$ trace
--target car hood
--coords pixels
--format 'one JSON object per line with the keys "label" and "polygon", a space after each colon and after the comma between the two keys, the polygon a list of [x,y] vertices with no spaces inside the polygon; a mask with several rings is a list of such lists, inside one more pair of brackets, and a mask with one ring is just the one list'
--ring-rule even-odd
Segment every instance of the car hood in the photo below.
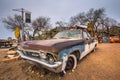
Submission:
{"label": "car hood", "polygon": [[77,45],[83,43],[83,40],[78,40],[64,39],[52,39],[50,40],[40,40],[28,41],[22,42],[18,45],[20,46],[24,49],[38,50],[47,51],[48,52],[57,53],[61,50],[68,48],[74,45]]}

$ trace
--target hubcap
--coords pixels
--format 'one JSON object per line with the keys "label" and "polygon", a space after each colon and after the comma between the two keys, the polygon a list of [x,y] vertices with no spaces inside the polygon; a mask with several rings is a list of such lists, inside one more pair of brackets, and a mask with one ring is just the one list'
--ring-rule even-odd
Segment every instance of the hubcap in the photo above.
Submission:
{"label": "hubcap", "polygon": [[74,59],[71,57],[69,57],[66,65],[66,70],[69,70],[73,69],[74,65]]}

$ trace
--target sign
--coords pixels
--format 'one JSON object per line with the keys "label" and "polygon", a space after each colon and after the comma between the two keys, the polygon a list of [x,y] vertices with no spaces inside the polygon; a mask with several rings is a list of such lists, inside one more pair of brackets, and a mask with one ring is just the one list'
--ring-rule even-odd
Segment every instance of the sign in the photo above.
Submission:
{"label": "sign", "polygon": [[19,27],[16,27],[14,33],[15,37],[18,39],[20,36],[20,31]]}
{"label": "sign", "polygon": [[95,26],[91,23],[88,23],[87,28],[89,31],[92,31],[94,27]]}
{"label": "sign", "polygon": [[31,23],[31,13],[25,13],[25,22],[27,23]]}

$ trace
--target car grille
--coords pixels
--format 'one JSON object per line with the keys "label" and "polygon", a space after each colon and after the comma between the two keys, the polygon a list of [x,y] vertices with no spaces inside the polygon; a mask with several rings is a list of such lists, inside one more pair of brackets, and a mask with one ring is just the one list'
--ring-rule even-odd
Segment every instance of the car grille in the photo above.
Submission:
{"label": "car grille", "polygon": [[36,52],[24,51],[24,55],[28,56],[29,57],[40,59],[40,56],[38,52]]}
{"label": "car grille", "polygon": [[[41,57],[41,53],[45,53],[44,52],[40,52],[32,51],[23,51],[23,54],[28,57],[35,58],[33,59],[38,59],[48,63],[52,64],[55,63],[53,62],[57,60],[55,58],[51,53],[47,53],[46,55],[46,58]],[[51,60],[52,58],[52,62]]]}

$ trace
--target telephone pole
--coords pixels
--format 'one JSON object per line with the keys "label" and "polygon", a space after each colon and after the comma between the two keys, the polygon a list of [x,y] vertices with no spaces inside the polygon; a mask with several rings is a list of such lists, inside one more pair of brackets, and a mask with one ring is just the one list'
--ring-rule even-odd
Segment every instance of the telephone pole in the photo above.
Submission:
{"label": "telephone pole", "polygon": [[13,9],[13,11],[21,12],[22,20],[23,23],[24,21],[24,13],[26,12],[25,9],[21,8],[22,9]]}
{"label": "telephone pole", "polygon": [[21,12],[22,22],[22,27],[21,25],[22,29],[21,35],[22,33],[21,37],[21,40],[24,41],[25,34],[24,33],[24,14],[25,12],[29,12],[30,14],[30,12],[22,8],[20,9],[11,9],[14,11]]}

